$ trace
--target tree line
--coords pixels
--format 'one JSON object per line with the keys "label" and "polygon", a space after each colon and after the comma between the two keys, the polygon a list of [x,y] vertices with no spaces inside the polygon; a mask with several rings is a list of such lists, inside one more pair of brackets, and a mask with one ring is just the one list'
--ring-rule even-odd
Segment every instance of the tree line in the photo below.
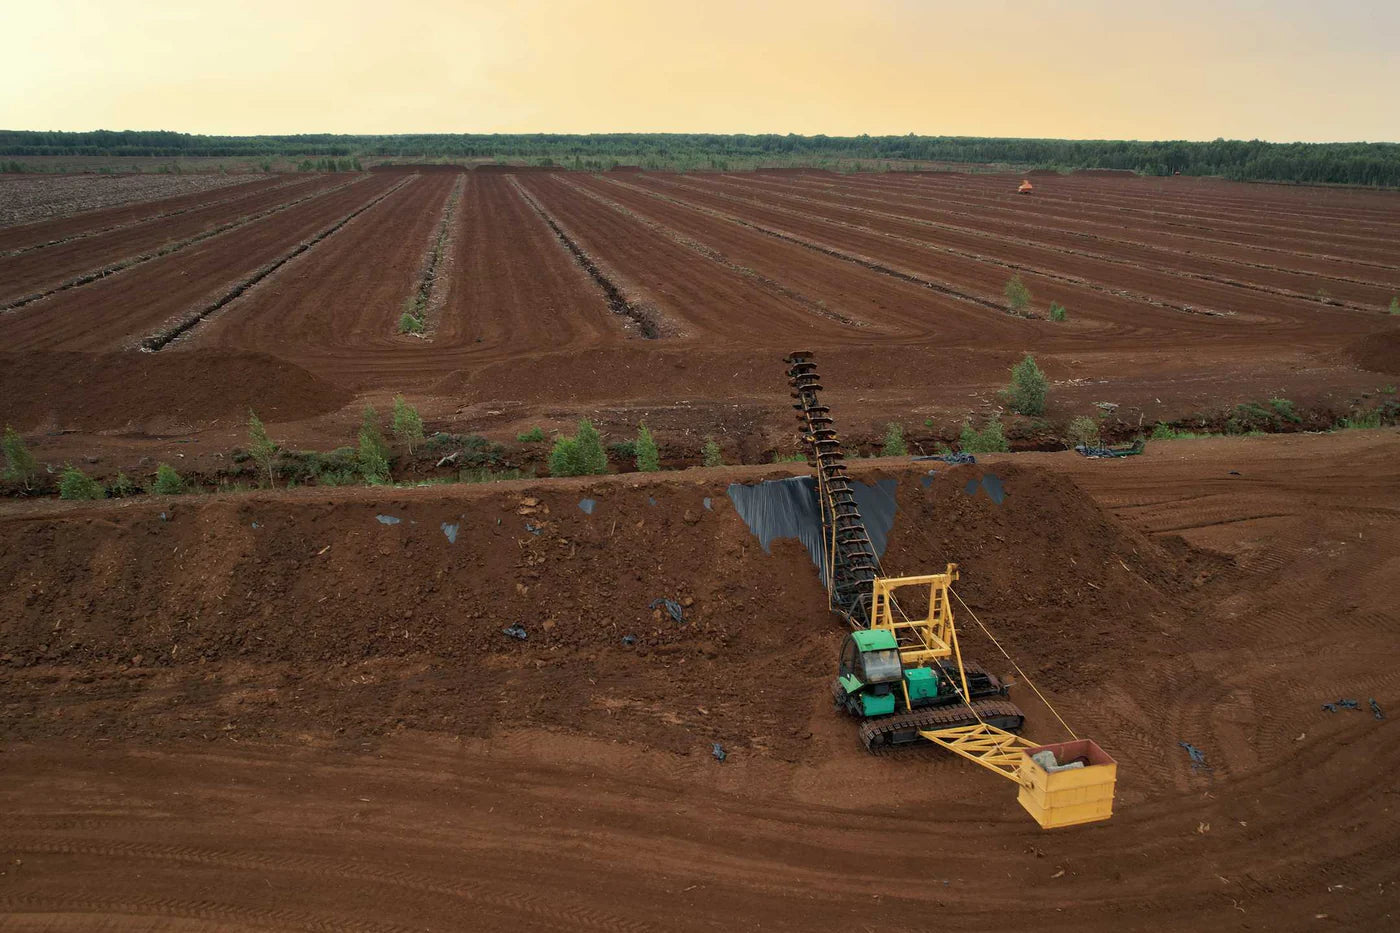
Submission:
{"label": "tree line", "polygon": [[617,162],[657,166],[721,164],[723,160],[743,160],[751,164],[816,165],[838,160],[901,161],[986,164],[999,163],[1022,169],[1115,169],[1155,175],[1216,175],[1238,180],[1400,186],[1400,143],[1273,143],[1256,140],[1170,141],[1071,140],[929,136],[837,136],[686,134],[411,134],[384,136],[319,134],[267,136],[207,136],[164,131],[51,132],[0,130],[0,157],[69,156],[354,158],[390,157],[436,159],[528,159],[540,164],[593,165]]}

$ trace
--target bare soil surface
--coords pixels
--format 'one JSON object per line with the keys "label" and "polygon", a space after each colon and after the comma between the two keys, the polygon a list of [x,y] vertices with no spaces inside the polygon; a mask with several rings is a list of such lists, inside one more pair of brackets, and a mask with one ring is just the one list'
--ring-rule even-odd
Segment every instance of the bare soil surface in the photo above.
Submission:
{"label": "bare soil surface", "polygon": [[191,175],[0,175],[0,227],[9,228],[0,233],[0,248],[13,248],[10,237],[53,236],[42,222],[84,214],[86,219],[109,223],[116,217],[126,216],[121,206],[161,204],[165,209],[197,200],[201,195],[224,188],[256,184],[261,176],[210,174]]}
{"label": "bare soil surface", "polygon": [[[1385,929],[1395,925],[1397,707],[1395,582],[1400,526],[1400,431],[1161,442],[1133,460],[1094,462],[1069,454],[997,455],[968,467],[861,460],[858,476],[899,480],[899,510],[884,563],[891,574],[962,565],[961,594],[1078,733],[1094,737],[1121,762],[1117,811],[1110,823],[1045,834],[1015,805],[1013,785],[933,749],[875,759],[859,749],[851,722],[831,711],[825,688],[840,635],[806,552],[789,540],[765,553],[727,501],[726,485],[789,472],[761,466],[655,475],[411,489],[318,490],[78,504],[15,501],[0,509],[1,802],[0,924],[26,930],[929,928],[983,922],[990,903],[1004,924],[1060,931]],[[996,670],[1009,666],[964,613],[964,649]],[[1022,684],[1029,734],[1054,739],[1058,726]],[[999,506],[968,482],[993,472],[1008,493]],[[682,601],[684,624],[649,606],[662,595]],[[1182,741],[1203,750],[1207,768],[1193,768]],[[1321,707],[1351,697],[1361,711]]]}
{"label": "bare soil surface", "polygon": [[[1387,310],[1400,286],[1400,200],[1394,193],[1107,175],[1041,176],[1033,196],[1016,195],[1014,177],[933,172],[843,176],[813,171],[695,174],[468,171],[435,292],[434,327],[425,340],[395,333],[458,171],[402,164],[390,172],[307,180],[282,177],[53,220],[65,242],[0,258],[11,270],[0,291],[17,293],[83,280],[0,316],[0,341],[38,372],[50,352],[108,353],[131,349],[226,297],[228,301],[160,353],[250,351],[273,355],[352,395],[344,409],[274,423],[278,437],[293,447],[338,446],[353,438],[361,407],[403,394],[423,411],[430,429],[506,439],[536,424],[556,428],[588,415],[614,436],[629,436],[644,419],[681,460],[714,435],[730,457],[766,458],[790,439],[784,388],[775,361],[796,346],[814,350],[836,386],[847,436],[865,441],[897,420],[926,448],[1006,409],[998,395],[1014,362],[1031,352],[1053,382],[1044,419],[1007,421],[1021,445],[1054,445],[1073,416],[1106,412],[1105,430],[1120,438],[1163,421],[1218,428],[1236,405],[1285,398],[1318,426],[1394,397],[1397,321]],[[129,431],[145,414],[121,411],[119,397],[75,433],[28,438],[51,458],[161,457],[169,439]],[[241,440],[217,403],[203,413],[184,405],[185,452],[204,471]],[[320,191],[316,197],[127,268],[108,269],[124,255],[194,236],[223,220]],[[1031,289],[1030,305],[1014,314],[1002,292],[1013,274]],[[278,399],[275,381],[261,392],[265,409],[303,410],[296,398]],[[8,421],[35,424],[32,405],[0,413]],[[290,255],[286,265],[250,289],[239,285]],[[1069,309],[1064,323],[1047,320],[1051,301]]]}

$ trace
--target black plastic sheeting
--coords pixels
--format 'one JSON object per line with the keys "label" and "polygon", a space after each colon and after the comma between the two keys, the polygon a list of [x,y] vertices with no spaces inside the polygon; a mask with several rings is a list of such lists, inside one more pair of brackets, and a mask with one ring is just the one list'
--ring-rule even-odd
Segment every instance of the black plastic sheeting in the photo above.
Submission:
{"label": "black plastic sheeting", "polygon": [[[814,477],[804,476],[750,484],[731,484],[726,491],[738,514],[761,543],[765,551],[770,551],[771,541],[780,538],[797,538],[806,548],[819,571],[827,564]],[[852,483],[855,497],[877,556],[883,556],[897,509],[896,501],[897,479],[885,479],[873,485],[860,482]]]}

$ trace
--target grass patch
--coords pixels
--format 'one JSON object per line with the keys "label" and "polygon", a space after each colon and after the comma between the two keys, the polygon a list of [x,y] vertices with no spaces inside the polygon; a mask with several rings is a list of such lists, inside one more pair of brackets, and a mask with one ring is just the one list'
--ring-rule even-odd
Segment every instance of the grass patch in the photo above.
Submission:
{"label": "grass patch", "polygon": [[536,426],[528,431],[518,434],[516,437],[517,442],[524,443],[540,443],[546,441],[546,436],[544,430],[540,427]]}

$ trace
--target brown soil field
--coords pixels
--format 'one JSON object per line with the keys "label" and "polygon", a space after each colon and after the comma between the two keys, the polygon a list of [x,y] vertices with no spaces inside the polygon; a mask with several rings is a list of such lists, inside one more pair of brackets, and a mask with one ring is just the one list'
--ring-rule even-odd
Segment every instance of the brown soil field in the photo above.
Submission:
{"label": "brown soil field", "polygon": [[259,176],[202,175],[6,175],[0,178],[0,228],[0,251],[57,238],[50,230],[66,230],[79,223],[115,224],[125,219],[207,201],[226,188],[245,189],[279,183],[282,179]]}
{"label": "brown soil field", "polygon": [[[1394,193],[1096,175],[1038,176],[1034,195],[1018,196],[1014,176],[921,172],[845,176],[813,171],[683,175],[644,172],[442,171],[407,165],[365,176],[259,178],[236,186],[0,229],[13,251],[0,259],[0,298],[51,294],[0,313],[0,343],[6,351],[108,353],[148,345],[162,353],[244,351],[269,354],[357,397],[345,410],[279,423],[280,434],[301,445],[344,442],[362,405],[402,393],[419,403],[434,430],[493,432],[504,440],[531,424],[559,425],[586,413],[616,432],[646,419],[683,446],[710,432],[730,449],[764,456],[788,438],[783,386],[770,376],[776,358],[798,345],[819,351],[824,369],[853,392],[841,402],[851,436],[877,434],[892,419],[946,437],[966,418],[986,418],[1003,408],[996,395],[1015,359],[1032,352],[1053,381],[1046,423],[1024,427],[1048,440],[1068,418],[1112,402],[1115,435],[1161,420],[1218,422],[1236,404],[1283,397],[1324,417],[1367,407],[1387,385],[1397,321],[1386,309],[1400,289],[1400,202]],[[432,328],[423,339],[395,333],[444,217],[449,233],[431,294]],[[227,405],[183,410],[195,460],[237,444],[226,429]],[[102,457],[102,435],[140,421],[104,404],[113,421],[58,438],[35,438],[50,456]],[[1017,273],[1033,293],[1026,317],[1008,314],[1002,288]],[[8,420],[34,424],[34,405],[2,399]],[[1069,309],[1067,322],[1047,321],[1051,301]],[[159,456],[163,439],[152,438],[143,454]],[[455,184],[460,204],[445,214]]]}
{"label": "brown soil field", "polygon": [[[38,214],[0,218],[0,423],[17,429],[41,466],[36,489],[0,489],[0,928],[29,930],[920,929],[989,922],[1048,930],[1377,930],[1395,927],[1397,831],[1400,429],[1323,432],[1343,417],[1398,416],[1400,203],[1397,193],[1105,174],[1036,175],[1033,195],[1016,195],[1019,175],[936,172],[587,173],[399,164],[387,172],[254,176],[142,188],[106,177],[14,179]],[[840,635],[806,551],[789,539],[764,550],[729,504],[728,485],[804,470],[771,460],[796,448],[782,355],[812,349],[846,444],[869,454],[896,421],[917,453],[956,437],[964,421],[1002,416],[1019,451],[956,467],[892,459],[851,461],[859,476],[897,480],[899,512],[883,563],[890,574],[962,566],[961,594],[1075,729],[1100,741],[1122,764],[1115,818],[1104,824],[1045,834],[1019,809],[1012,785],[935,749],[868,757],[826,689]],[[245,418],[254,409],[287,451],[353,446],[366,404],[384,412],[401,393],[447,445],[396,451],[394,487],[209,492],[254,483]],[[611,443],[653,429],[667,473],[639,474],[618,454],[610,477],[449,484],[441,453],[472,434],[501,445],[495,468],[539,472],[551,446],[516,434],[567,429],[586,415]],[[1150,431],[1157,421],[1219,432],[1238,405],[1277,412],[1272,436],[1150,441],[1143,457],[1094,462],[1063,451],[1068,421],[1091,414],[1115,441]],[[68,462],[107,482],[122,472],[143,486],[167,462],[207,494],[61,503],[53,488]],[[1051,380],[1043,417],[1012,416],[998,392],[1027,352]],[[1059,738],[1055,717],[1020,684],[1030,736]],[[1010,664],[964,617],[964,650],[996,671]],[[691,470],[708,436],[736,466]],[[1003,291],[1014,274],[1031,290],[1030,306],[1013,314]],[[965,490],[989,472],[1008,490],[1002,504]],[[423,313],[425,333],[398,333],[405,309]],[[683,624],[650,606],[662,596],[683,603]]]}
{"label": "brown soil field", "polygon": [[[791,472],[777,466],[411,489],[304,490],[98,503],[12,502],[0,510],[0,761],[0,926],[22,930],[921,929],[987,921],[1056,931],[1388,929],[1395,924],[1397,708],[1395,560],[1400,539],[1400,431],[1326,435],[1163,441],[1130,461],[1087,461],[1070,453],[991,455],[972,467],[859,461],[858,477],[897,479],[899,508],[884,563],[895,574],[961,563],[963,597],[1077,732],[1094,737],[1121,762],[1116,814],[1108,823],[1044,833],[1015,805],[1013,785],[933,749],[873,758],[860,749],[851,721],[831,711],[826,686],[840,634],[805,550],[788,540],[765,552],[729,504],[727,485]],[[1032,736],[1055,737],[1059,727],[1024,685],[1016,688]],[[964,650],[995,669],[1007,662],[963,616]],[[1002,479],[1001,505],[965,487],[986,472]],[[683,624],[648,606],[662,595],[684,603]],[[1205,752],[1205,768],[1193,768],[1182,741]],[[1340,698],[1358,699],[1361,711],[1323,709]]]}

